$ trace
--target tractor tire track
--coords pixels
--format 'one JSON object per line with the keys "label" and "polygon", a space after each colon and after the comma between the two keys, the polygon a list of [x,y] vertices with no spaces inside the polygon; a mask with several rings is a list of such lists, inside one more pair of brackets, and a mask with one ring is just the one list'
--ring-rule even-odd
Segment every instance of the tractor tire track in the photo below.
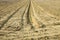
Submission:
{"label": "tractor tire track", "polygon": [[14,13],[10,15],[7,19],[7,21],[6,19],[0,27],[0,29],[3,28],[4,24],[6,24],[10,18],[18,12],[20,8],[22,8],[25,4],[24,5],[20,7],[14,12],[12,12]]}
{"label": "tractor tire track", "polygon": [[19,31],[23,29],[26,24],[27,20],[26,17],[27,15],[26,14],[28,10],[29,5],[28,7],[29,3],[27,3],[27,5],[22,15],[21,16],[21,24],[20,25],[22,26],[15,31]]}
{"label": "tractor tire track", "polygon": [[[33,27],[30,21],[30,13],[31,1],[29,0],[28,5],[25,12],[22,17],[22,26],[20,30],[23,28],[27,28],[31,27],[30,28],[30,29],[33,28]],[[22,29],[25,30],[27,29]],[[29,27],[28,27],[28,26],[29,26]]]}
{"label": "tractor tire track", "polygon": [[[38,10],[41,9],[40,11],[40,15],[35,14],[38,13],[36,12],[34,15],[35,15],[36,18],[43,23],[47,25],[53,25],[56,22],[56,23],[59,23],[60,21],[58,19],[54,19],[54,17],[52,17],[47,14],[46,15],[42,13],[46,13],[40,8],[39,7],[37,8]],[[37,4],[34,1],[33,4],[37,6]],[[36,9],[36,6],[34,10],[37,11],[35,10]],[[49,18],[50,20],[48,20]],[[51,21],[53,21],[52,23]],[[38,16],[40,16],[38,17]],[[38,9],[39,8],[39,9]],[[39,17],[40,17],[40,18]],[[53,21],[54,20],[54,21]],[[57,20],[58,20],[58,21]]]}

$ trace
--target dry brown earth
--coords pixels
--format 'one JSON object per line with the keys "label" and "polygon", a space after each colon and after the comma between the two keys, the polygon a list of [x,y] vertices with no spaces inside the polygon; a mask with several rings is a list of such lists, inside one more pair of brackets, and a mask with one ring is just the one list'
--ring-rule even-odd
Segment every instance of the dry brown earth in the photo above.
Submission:
{"label": "dry brown earth", "polygon": [[1,1],[1,0],[0,1],[0,40],[60,40],[60,17],[59,19],[60,15],[60,6],[59,3],[60,5],[60,0],[9,0],[11,1],[7,0],[6,1],[4,0]]}

